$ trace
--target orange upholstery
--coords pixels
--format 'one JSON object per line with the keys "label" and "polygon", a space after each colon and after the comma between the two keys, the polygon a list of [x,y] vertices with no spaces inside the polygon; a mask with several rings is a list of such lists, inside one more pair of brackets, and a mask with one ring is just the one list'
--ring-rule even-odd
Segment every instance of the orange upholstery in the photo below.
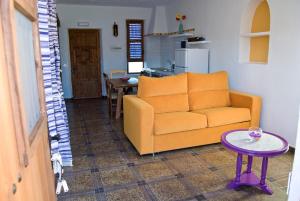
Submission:
{"label": "orange upholstery", "polygon": [[241,107],[250,109],[251,117],[251,126],[254,127],[259,127],[260,122],[261,106],[262,102],[261,97],[244,93],[234,91],[230,91],[230,95],[231,101],[233,107]]}
{"label": "orange upholstery", "polygon": [[207,127],[207,119],[205,115],[188,112],[171,112],[173,113],[169,113],[157,114],[155,115],[154,126],[154,131],[155,135],[167,134],[170,133],[186,131],[204,128]]}
{"label": "orange upholstery", "polygon": [[225,107],[230,106],[229,88],[228,83],[228,77],[226,72],[222,71],[223,72],[219,72],[210,74],[206,74],[188,73],[188,86],[189,102],[190,110],[197,110],[209,108],[220,107]]}
{"label": "orange upholstery", "polygon": [[243,108],[225,107],[222,107],[218,108],[214,108],[201,110],[191,111],[195,113],[206,115],[208,123],[208,127],[213,127],[243,122],[250,121],[251,119],[250,110],[247,108]]}
{"label": "orange upholstery", "polygon": [[257,96],[231,91],[229,92],[226,72],[220,72],[207,75],[203,74],[195,74],[191,73],[168,77],[160,78],[154,78],[140,77],[138,96],[124,96],[123,100],[124,108],[124,133],[136,148],[140,154],[146,154],[189,147],[215,143],[220,142],[220,138],[223,133],[229,130],[236,129],[246,129],[252,126],[259,126],[261,106],[261,98]]}
{"label": "orange upholstery", "polygon": [[128,95],[123,97],[124,123],[124,130],[129,140],[133,143],[140,153],[145,153],[150,151],[148,150],[153,150],[152,139],[153,141],[154,116],[154,112],[153,107],[144,101],[137,97],[133,95]]}
{"label": "orange upholstery", "polygon": [[176,112],[185,111],[189,111],[188,98],[187,94],[178,94],[176,95],[172,95],[160,96],[150,97],[140,98],[143,100],[154,107],[154,112],[157,113]]}
{"label": "orange upholstery", "polygon": [[231,130],[238,129],[242,129],[249,128],[250,122],[243,122],[241,123],[231,124],[217,127],[207,128],[188,131],[182,132],[173,133],[162,135],[156,135],[154,138],[153,149],[147,150],[147,152],[140,152],[140,154],[147,154],[155,152],[159,152],[172,150],[190,147],[211,144],[220,142],[221,136],[224,132]]}
{"label": "orange upholstery", "polygon": [[189,109],[187,90],[187,74],[185,73],[179,75],[160,78],[154,78],[142,76],[139,78],[138,97],[145,101],[154,107],[154,113],[177,112],[183,111],[188,111]]}

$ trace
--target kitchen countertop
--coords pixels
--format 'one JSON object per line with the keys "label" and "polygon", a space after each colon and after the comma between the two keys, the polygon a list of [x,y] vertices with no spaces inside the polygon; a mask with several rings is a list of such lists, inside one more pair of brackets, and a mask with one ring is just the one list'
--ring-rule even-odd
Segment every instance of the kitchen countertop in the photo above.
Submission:
{"label": "kitchen countertop", "polygon": [[140,74],[147,76],[154,77],[161,77],[174,75],[176,74],[175,71],[169,68],[161,67],[158,68],[152,68],[150,69],[155,71],[154,72],[144,71]]}

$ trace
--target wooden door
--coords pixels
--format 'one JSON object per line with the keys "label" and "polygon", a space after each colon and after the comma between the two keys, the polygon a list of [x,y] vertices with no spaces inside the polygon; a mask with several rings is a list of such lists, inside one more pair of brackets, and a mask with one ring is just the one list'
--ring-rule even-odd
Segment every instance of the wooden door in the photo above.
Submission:
{"label": "wooden door", "polygon": [[0,126],[1,130],[0,147],[0,201],[56,201],[54,178],[53,172],[51,166],[47,124],[47,119],[44,98],[44,94],[40,54],[37,12],[37,2],[34,0],[0,0],[0,92]]}
{"label": "wooden door", "polygon": [[99,35],[99,30],[93,29],[70,29],[69,32],[70,54],[71,60],[72,84],[74,98],[92,98],[101,96],[101,80],[100,59],[99,44],[100,46]]}

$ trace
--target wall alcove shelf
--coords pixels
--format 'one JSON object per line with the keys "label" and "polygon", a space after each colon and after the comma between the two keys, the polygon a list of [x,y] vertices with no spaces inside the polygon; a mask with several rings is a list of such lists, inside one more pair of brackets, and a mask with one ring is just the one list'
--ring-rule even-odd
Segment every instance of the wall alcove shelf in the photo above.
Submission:
{"label": "wall alcove shelf", "polygon": [[240,61],[243,63],[254,63],[267,64],[268,62],[269,49],[270,31],[270,10],[269,5],[267,0],[254,0],[249,3],[248,9],[245,11],[241,26],[240,43]]}
{"label": "wall alcove shelf", "polygon": [[163,36],[174,37],[186,37],[193,36],[194,34],[195,29],[193,28],[189,29],[185,29],[181,35],[179,32],[175,32],[161,33],[153,33],[144,35],[144,37],[159,37]]}
{"label": "wall alcove shelf", "polygon": [[255,32],[253,33],[247,33],[241,34],[241,36],[248,37],[256,37],[269,36],[270,34],[270,32]]}

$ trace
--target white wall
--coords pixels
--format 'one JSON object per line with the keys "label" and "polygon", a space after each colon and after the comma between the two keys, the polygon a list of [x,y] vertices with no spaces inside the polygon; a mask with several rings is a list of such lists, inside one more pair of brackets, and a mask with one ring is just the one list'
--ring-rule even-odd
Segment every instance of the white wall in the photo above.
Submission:
{"label": "white wall", "polygon": [[270,42],[269,63],[265,65],[243,64],[239,63],[239,39],[241,19],[243,12],[246,8],[250,0],[185,0],[183,1],[176,1],[167,7],[168,30],[177,30],[177,23],[175,19],[176,12],[180,12],[187,15],[187,19],[185,25],[186,28],[196,28],[196,32],[200,35],[202,35],[213,42],[209,46],[211,50],[210,61],[210,65],[211,71],[225,70],[229,72],[231,88],[238,90],[255,94],[262,96],[263,100],[263,108],[261,125],[263,129],[280,134],[286,138],[293,147],[295,145],[298,115],[298,104],[300,101],[300,13],[300,0],[269,0],[271,13],[271,31]]}
{"label": "white wall", "polygon": [[160,50],[161,41],[159,37],[146,37],[144,38],[145,46],[145,59],[144,57],[145,63],[145,67],[151,67],[149,68],[158,67],[162,64],[160,64],[161,54],[161,48]]}
{"label": "white wall", "polygon": [[[77,28],[77,21],[85,21],[90,23],[90,26],[85,28],[96,28],[101,29],[101,54],[102,72],[108,72],[112,69],[122,69],[126,70],[127,66],[126,41],[126,19],[145,19],[145,33],[148,33],[149,26],[152,15],[152,8],[121,7],[97,6],[68,5],[58,4],[57,6],[57,10],[61,25],[59,32],[60,36],[61,57],[63,69],[63,75],[62,75],[65,98],[72,98],[72,89],[70,69],[71,66],[69,52],[68,29],[71,28]],[[160,59],[160,40],[153,40],[152,44],[147,42],[148,38],[145,42],[145,55],[148,65],[159,65]],[[117,38],[112,35],[112,27],[115,20],[119,26],[119,35]],[[118,46],[122,47],[122,50],[112,50],[111,46]],[[104,92],[105,90],[104,84],[102,86]]]}

